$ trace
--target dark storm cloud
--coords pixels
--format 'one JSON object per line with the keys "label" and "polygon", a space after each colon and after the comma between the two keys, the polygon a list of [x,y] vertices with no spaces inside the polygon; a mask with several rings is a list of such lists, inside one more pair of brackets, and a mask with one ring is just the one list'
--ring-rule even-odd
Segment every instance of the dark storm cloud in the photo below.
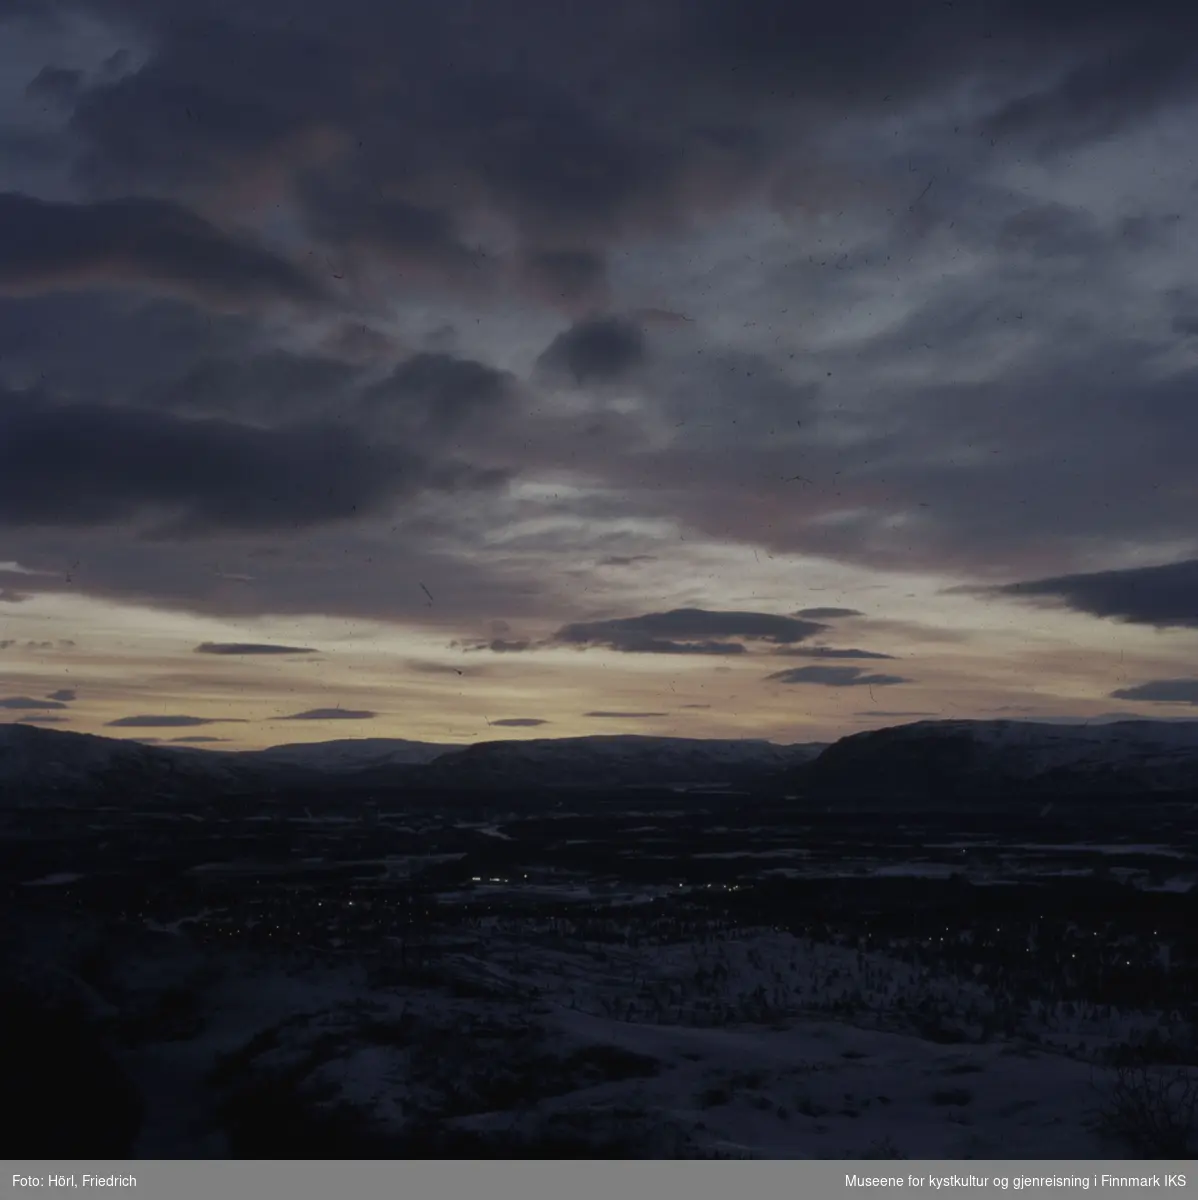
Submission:
{"label": "dark storm cloud", "polygon": [[1069,575],[1012,583],[990,589],[993,594],[1057,602],[1076,611],[1127,622],[1162,627],[1198,627],[1198,560],[1188,560],[1165,565]]}
{"label": "dark storm cloud", "polygon": [[800,647],[796,648],[784,648],[773,651],[774,655],[827,659],[852,659],[893,660],[895,655],[855,648],[815,647]]}
{"label": "dark storm cloud", "polygon": [[305,655],[316,653],[312,648],[297,647],[273,644],[249,643],[220,643],[204,642],[195,647],[194,652],[199,654],[237,656]]}
{"label": "dark storm cloud", "polygon": [[[117,179],[177,188],[263,169],[280,162],[305,171],[304,214],[317,236],[384,247],[397,241],[406,247],[450,240],[433,215],[421,221],[412,214],[486,203],[538,235],[604,228],[670,179],[677,153],[626,119],[614,120],[589,94],[574,68],[580,55],[619,59],[619,47],[602,47],[584,32],[613,35],[607,14],[578,13],[570,22],[536,4],[508,13],[458,2],[436,8],[354,1],[341,10],[318,4],[294,12],[285,25],[260,12],[217,2],[148,5],[136,0],[128,5],[153,30],[157,51],[140,70],[85,93],[75,109],[74,130],[89,148],[89,177],[111,187]],[[554,44],[559,34],[574,45]]]}
{"label": "dark storm cloud", "polygon": [[624,653],[718,655],[746,653],[745,641],[784,645],[795,643],[823,631],[827,627],[819,623],[773,614],[736,611],[723,612],[689,608],[625,618],[567,624],[556,632],[550,641],[563,645],[602,647]]}
{"label": "dark storm cloud", "polygon": [[795,616],[816,620],[821,620],[859,616],[863,615],[859,610],[850,608],[826,606],[817,606],[798,610]]}
{"label": "dark storm cloud", "polygon": [[610,382],[622,377],[646,359],[646,347],[643,332],[637,324],[617,318],[594,318],[577,324],[557,336],[542,354],[539,362],[542,367],[563,373],[579,385]]}
{"label": "dark storm cloud", "polygon": [[78,97],[83,81],[83,71],[51,66],[42,68],[26,88],[26,95],[35,100],[48,101],[57,105],[68,106]]}
{"label": "dark storm cloud", "polygon": [[465,269],[477,271],[484,266],[484,258],[459,240],[453,215],[447,211],[380,197],[374,193],[344,186],[344,181],[330,185],[309,185],[304,195],[304,206],[309,218],[309,232],[322,240],[384,254],[404,265],[431,267],[462,284]]}
{"label": "dark storm cloud", "polygon": [[529,252],[524,259],[524,271],[535,288],[549,297],[558,299],[568,304],[593,299],[601,295],[606,281],[606,265],[602,255],[590,250],[566,250],[548,251],[542,250]]}
{"label": "dark storm cloud", "polygon": [[[230,5],[201,1],[150,5],[120,0],[119,5],[153,38],[154,50],[140,67],[87,89],[75,107],[72,126],[88,152],[84,161],[87,178],[110,188],[128,181],[144,187],[182,184],[222,178],[239,167],[250,171],[270,155],[298,146],[349,114],[346,106],[352,90],[352,63],[342,38],[305,32],[302,22],[275,23],[267,12],[242,9],[238,19]],[[98,0],[93,7],[101,18],[115,15],[107,0]],[[368,53],[364,40],[358,56]]]}
{"label": "dark storm cloud", "polygon": [[372,719],[379,714],[372,711],[335,708],[317,708],[289,715],[280,719],[285,720],[308,721],[339,720],[365,720]]}
{"label": "dark storm cloud", "polygon": [[233,718],[204,718],[187,715],[164,715],[138,714],[115,719],[106,723],[106,727],[151,728],[161,728],[203,726],[215,723],[231,723]]}
{"label": "dark storm cloud", "polygon": [[261,419],[269,423],[308,418],[344,402],[351,395],[358,372],[342,361],[324,356],[272,350],[236,358],[204,356],[191,367],[166,382],[156,380],[141,391],[145,404],[198,414]]}
{"label": "dark storm cloud", "polygon": [[[213,313],[177,298],[166,298],[129,291],[94,290],[89,292],[0,298],[0,380],[42,379],[48,389],[77,397],[148,395],[164,406],[210,408],[213,413],[226,414],[267,389],[262,370],[220,371],[210,366],[201,371],[198,365],[254,359],[257,325],[247,314]],[[299,370],[281,382],[276,369],[271,396],[285,388],[303,398]],[[318,374],[311,364],[306,363],[305,378]],[[192,382],[193,371],[202,377]]]}
{"label": "dark storm cloud", "polygon": [[813,95],[856,107],[899,100],[973,72],[995,74],[1004,67],[1072,58],[1074,65],[1053,86],[1033,90],[1027,102],[992,132],[1013,132],[1016,127],[1049,128],[1098,138],[1110,134],[1126,111],[1144,112],[1170,95],[1185,92],[1193,81],[1185,73],[1195,21],[1192,11],[1172,0],[1157,0],[1142,7],[1119,0],[1087,6],[1074,0],[998,0],[992,3],[941,6],[937,12],[912,0],[894,4],[856,3],[816,10],[782,0],[699,0],[700,19],[688,23],[699,50],[714,71],[723,70],[732,87],[745,86],[740,76],[751,71],[751,87]]}
{"label": "dark storm cloud", "polygon": [[471,478],[471,472],[450,466],[431,466],[398,449],[368,442],[354,431],[331,424],[296,425],[273,430],[217,419],[184,419],[164,413],[81,404],[51,404],[20,396],[0,394],[0,524],[15,526],[55,525],[89,527],[149,514],[166,518],[169,528],[182,532],[295,528],[346,519],[384,509],[389,502],[427,487],[451,489]]}
{"label": "dark storm cloud", "polygon": [[[304,177],[303,212],[318,236],[334,241],[453,247],[456,237],[446,210],[484,207],[500,213],[532,244],[529,254],[559,257],[546,271],[575,289],[589,286],[594,270],[578,234],[600,237],[640,220],[686,210],[724,189],[751,188],[803,133],[825,121],[828,105],[852,112],[884,112],[976,76],[1018,84],[994,90],[1006,126],[1074,124],[1098,137],[1111,126],[1092,115],[1140,111],[1189,85],[1185,70],[1195,18],[1179,7],[998,0],[935,6],[867,0],[818,8],[785,0],[616,0],[602,5],[556,6],[544,0],[490,6],[455,0],[434,7],[366,1],[305,4],[281,23],[266,9],[227,0],[120,0],[115,9],[149,31],[155,52],[137,70],[81,92],[72,128],[87,150],[88,177],[106,184],[177,189],[280,166]],[[112,17],[114,0],[91,0],[97,14]]]}
{"label": "dark storm cloud", "polygon": [[786,684],[811,684],[829,687],[883,686],[912,682],[901,676],[868,673],[861,668],[809,666],[776,672],[765,678],[770,681]]}
{"label": "dark storm cloud", "polygon": [[[1198,411],[1192,403],[1198,373],[1187,369],[1167,377],[1153,368],[1145,344],[1077,332],[1064,311],[1049,326],[1061,345],[1048,346],[1046,330],[1037,336],[1041,348],[985,382],[881,387],[849,422],[826,410],[817,414],[811,434],[788,449],[769,436],[770,423],[744,420],[734,385],[708,418],[707,440],[609,458],[605,477],[645,510],[686,522],[711,537],[894,570],[927,569],[1010,576],[1049,561],[1070,563],[1092,554],[1096,540],[1109,545],[1138,540],[1182,541],[1193,537],[1192,469],[1187,448],[1198,439]],[[865,342],[862,352],[884,376],[909,348],[884,336]],[[949,345],[990,337],[989,331],[975,328]],[[1013,306],[1003,319],[1017,327],[1019,310]]]}
{"label": "dark storm cloud", "polygon": [[[575,430],[531,420],[499,440],[517,465],[576,470],[620,493],[627,509],[718,538],[884,566],[1020,578],[1094,561],[1095,543],[1192,538],[1193,377],[1160,382],[1145,281],[1160,269],[1128,263],[1117,245],[1148,242],[1072,206],[996,194],[1007,143],[1075,141],[1190,91],[1175,57],[1193,46],[1194,13],[1161,3],[989,0],[942,5],[866,2],[815,9],[786,0],[622,0],[583,6],[528,0],[503,5],[312,0],[279,19],[268,4],[215,0],[93,0],[93,12],[130,30],[142,44],[102,78],[40,83],[75,109],[60,158],[82,164],[77,177],[52,180],[56,197],[76,186],[96,204],[25,203],[79,227],[61,245],[86,244],[87,272],[57,266],[63,280],[131,278],[203,296],[295,296],[258,246],[220,231],[264,226],[345,303],[344,326],[395,319],[410,355],[422,342],[414,309],[509,296],[507,266],[523,288],[579,305],[549,358],[575,380],[651,376],[687,322],[655,334],[651,359],[638,327],[605,316],[607,287],[624,302],[719,315],[698,318],[688,366],[671,360],[644,400],[676,440],[655,450],[635,419],[609,419],[620,435],[577,440]],[[24,386],[45,371],[56,395],[133,397],[142,405],[241,418],[230,438],[231,481],[174,450],[161,470],[171,481],[115,482],[104,463],[47,472],[44,451],[10,484],[0,428],[0,516],[55,521],[91,488],[103,522],[166,507],[197,528],[282,528],[377,509],[425,468],[385,466],[350,432],[323,464],[288,431],[292,466],[280,467],[258,425],[325,415],[356,422],[357,376],[294,348],[308,333],[288,327],[291,360],[264,363],[265,327],[220,328],[213,348],[191,314],[138,311],[115,321],[112,300],[55,295],[0,302],[0,370]],[[129,543],[55,545],[56,563],[88,551],[90,585],[107,594],[219,609],[399,612],[399,582],[348,542],[284,563],[235,595],[179,557],[153,565]],[[862,248],[836,245],[853,227],[795,228],[780,262],[733,243],[689,294],[622,294],[657,232],[719,243],[726,230],[697,220],[744,196],[776,202],[784,219],[842,212],[872,224]],[[835,318],[841,304],[889,329],[853,341],[853,320],[839,330],[839,349],[784,359],[769,346]],[[639,635],[647,653],[742,653],[741,635]],[[428,380],[372,414],[493,413],[504,406],[441,403]],[[150,205],[147,229],[102,256],[94,243],[127,203]],[[119,422],[94,444],[152,477],[140,434]],[[491,593],[481,566],[455,591],[432,585],[440,606]],[[742,325],[768,311],[775,324],[743,352],[720,344]],[[1040,341],[1017,365],[988,339],[1017,328]],[[424,530],[387,553],[407,562],[432,542]],[[471,513],[454,534],[477,547],[487,521]],[[1177,307],[1160,324],[1176,337],[1193,312]],[[372,269],[382,278],[377,291],[352,289]],[[448,288],[413,292],[439,270]],[[252,497],[248,461],[264,463]],[[484,440],[466,417],[454,432]],[[531,329],[513,314],[513,343]],[[997,146],[976,135],[1006,126]]]}
{"label": "dark storm cloud", "polygon": [[1142,684],[1116,690],[1110,693],[1110,697],[1127,700],[1136,700],[1163,703],[1180,703],[1198,707],[1198,679],[1191,678],[1156,679]]}
{"label": "dark storm cloud", "polygon": [[550,723],[547,720],[535,718],[505,718],[487,722],[492,726],[509,727],[532,727],[541,726]]}
{"label": "dark storm cloud", "polygon": [[[473,175],[492,202],[513,212],[528,231],[540,225],[549,230],[567,232],[607,229],[642,199],[668,186],[677,161],[675,148],[620,127],[595,106],[563,86],[539,81],[533,74],[522,76],[492,71],[459,83],[452,98],[457,103],[446,111],[450,136],[472,160]],[[490,153],[480,141],[487,136],[495,139]]]}
{"label": "dark storm cloud", "polygon": [[663,712],[600,711],[587,712],[582,714],[585,718],[602,719],[645,719],[665,717],[670,714]]}
{"label": "dark storm cloud", "polygon": [[47,695],[50,700],[67,703],[74,701],[77,697],[77,693],[75,689],[71,688],[63,688],[53,691]]}
{"label": "dark storm cloud", "polygon": [[[37,594],[71,592],[109,600],[240,621],[271,615],[306,616],[316,613],[342,618],[422,625],[432,621],[438,641],[448,620],[466,629],[478,625],[480,606],[513,619],[560,620],[562,610],[552,578],[540,566],[508,561],[502,554],[488,560],[438,547],[423,521],[399,513],[399,522],[321,525],[295,532],[290,529],[249,533],[236,529],[201,540],[148,538],[137,530],[36,527],[7,533],[7,545],[25,559],[50,572],[37,578]],[[433,608],[415,582],[424,578],[437,598]]]}
{"label": "dark storm cloud", "polygon": [[369,411],[392,417],[400,428],[437,434],[451,433],[473,420],[496,410],[512,397],[512,382],[504,373],[482,363],[439,353],[421,353],[398,365],[388,377],[367,389],[362,398]]}
{"label": "dark storm cloud", "polygon": [[26,696],[12,696],[0,698],[0,709],[11,710],[52,710],[65,709],[67,704],[50,699],[39,699]]}
{"label": "dark storm cloud", "polygon": [[1121,48],[1104,61],[1085,61],[1053,86],[1011,102],[987,122],[986,131],[996,138],[1028,137],[1045,150],[1063,150],[1077,144],[1110,136],[1168,102],[1196,92],[1192,27],[1185,38],[1171,40],[1157,36]]}
{"label": "dark storm cloud", "polygon": [[0,194],[0,289],[23,292],[76,289],[94,284],[147,283],[219,300],[274,297],[310,301],[318,297],[317,289],[298,269],[264,248],[230,238],[194,214],[171,202],[134,197],[88,204],[58,203],[12,193]]}

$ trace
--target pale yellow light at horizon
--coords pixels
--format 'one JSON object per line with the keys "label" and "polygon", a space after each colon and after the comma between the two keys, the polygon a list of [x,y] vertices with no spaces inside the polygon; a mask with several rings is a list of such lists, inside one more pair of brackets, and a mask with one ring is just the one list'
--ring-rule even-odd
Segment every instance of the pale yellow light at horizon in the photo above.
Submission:
{"label": "pale yellow light at horizon", "polygon": [[[547,647],[502,654],[462,649],[489,636],[486,622],[442,619],[432,605],[416,625],[318,615],[232,620],[58,592],[0,605],[0,640],[12,642],[1,658],[5,694],[38,698],[64,687],[78,690],[61,727],[128,737],[221,736],[236,748],[354,736],[450,741],[635,732],[705,737],[753,736],[782,741],[827,740],[868,723],[870,710],[979,717],[1014,708],[1045,716],[1088,716],[1119,708],[1151,715],[1178,715],[1177,706],[1135,705],[1108,699],[1114,688],[1177,674],[1178,655],[1193,647],[1194,635],[1100,620],[1059,609],[947,591],[961,580],[924,573],[884,573],[814,559],[768,555],[743,545],[696,541],[658,553],[654,561],[596,575],[596,596],[580,585],[576,610],[558,623],[683,607],[784,613],[825,606],[856,608],[865,615],[833,620],[817,644],[873,650],[894,659],[825,660],[771,653],[768,645],[751,644],[752,653],[732,656],[622,654],[600,648]],[[767,674],[807,665],[839,665],[913,680],[900,686],[835,687],[769,682]],[[196,654],[201,643],[283,644],[314,651],[303,656]],[[111,727],[107,722],[140,714],[243,722],[163,729]],[[288,721],[288,715],[327,707],[378,713],[373,720]],[[508,626],[505,640],[537,640],[553,633],[556,623],[525,621]],[[546,725],[509,728],[488,723],[509,718],[542,719]],[[666,715],[608,720],[585,716],[593,711]],[[7,710],[0,720],[28,714]]]}

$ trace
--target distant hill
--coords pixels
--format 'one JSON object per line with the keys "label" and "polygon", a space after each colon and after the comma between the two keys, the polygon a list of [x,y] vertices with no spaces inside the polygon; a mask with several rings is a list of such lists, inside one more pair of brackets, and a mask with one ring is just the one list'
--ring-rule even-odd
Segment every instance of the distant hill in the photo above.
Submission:
{"label": "distant hill", "polygon": [[833,743],[811,763],[787,776],[797,786],[825,798],[873,797],[900,800],[1043,795],[1165,793],[1198,789],[1198,721],[1123,721],[1086,726],[1010,721],[929,720],[852,735]]}
{"label": "distant hill", "polygon": [[402,739],[363,738],[359,739],[342,739],[313,743],[295,743],[276,746],[264,750],[235,752],[236,760],[272,766],[286,766],[304,768],[327,773],[332,773],[399,766],[424,765],[448,752],[462,749],[459,745],[427,743]]}
{"label": "distant hill", "polygon": [[192,750],[160,748],[126,740],[41,728],[22,724],[0,725],[0,803],[15,803],[47,796],[88,796],[98,801],[110,798],[117,801],[131,797],[166,796],[230,790],[253,785],[263,776],[223,756]]}
{"label": "distant hill", "polygon": [[438,757],[423,774],[429,782],[539,786],[615,786],[637,784],[685,785],[730,783],[768,776],[786,768],[808,762],[824,749],[824,744],[781,745],[762,739],[698,739],[628,735],[497,741],[479,743]]}
{"label": "distant hill", "polygon": [[0,803],[17,804],[54,796],[114,801],[314,786],[474,789],[535,787],[724,786],[766,785],[829,803],[868,799],[902,804],[929,801],[965,804],[978,799],[1073,795],[1198,794],[1198,722],[1124,721],[1088,726],[1009,721],[922,721],[848,736],[832,744],[781,745],[761,739],[696,739],[626,735],[482,742],[463,747],[375,737],[289,745],[249,752],[161,746],[21,725],[0,726]]}
{"label": "distant hill", "polygon": [[404,740],[371,738],[295,744],[244,752],[146,745],[130,739],[115,739],[21,725],[0,726],[0,799],[11,804],[49,795],[107,797],[237,792],[253,789],[312,786],[468,788],[536,786],[619,786],[635,784],[710,784],[760,778],[811,759],[823,745],[780,746],[762,739],[716,740],[630,736],[605,736],[484,742],[464,747]]}

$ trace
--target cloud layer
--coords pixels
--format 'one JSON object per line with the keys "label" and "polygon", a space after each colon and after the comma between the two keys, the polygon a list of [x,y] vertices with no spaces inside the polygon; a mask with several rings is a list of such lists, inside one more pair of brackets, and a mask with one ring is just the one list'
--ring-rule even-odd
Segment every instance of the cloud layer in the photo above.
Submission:
{"label": "cloud layer", "polygon": [[1008,584],[996,590],[1006,595],[1056,601],[1073,609],[1101,617],[1161,627],[1198,627],[1198,558],[1169,564],[1062,576]]}
{"label": "cloud layer", "polygon": [[0,289],[20,293],[78,289],[94,283],[143,282],[207,299],[287,299],[313,302],[320,294],[314,283],[282,258],[250,242],[233,239],[180,205],[165,201],[135,197],[89,203],[56,203],[14,193],[0,194]]}
{"label": "cloud layer", "polygon": [[[218,0],[24,0],[0,25],[0,604],[13,713],[69,704],[81,723],[148,720],[153,658],[181,653],[234,708],[259,684],[282,721],[426,720],[465,733],[489,712],[540,711],[549,692],[572,714],[677,712],[669,685],[713,704],[694,722],[781,722],[777,684],[805,685],[831,721],[838,688],[909,683],[915,709],[1024,702],[1027,688],[1100,700],[1129,678],[1127,701],[1153,705],[1198,625],[1198,504],[1191,450],[1198,442],[1198,247],[1190,134],[1198,107],[1198,15],[1173,0],[977,0],[936,6],[866,0],[818,9],[781,0],[621,0],[588,4],[310,0],[279,19],[269,5]],[[81,701],[57,699],[48,663],[63,629],[103,663]],[[1106,635],[1130,656],[1117,679],[1095,657]],[[915,657],[910,679],[849,664]],[[325,687],[278,679],[310,661]],[[812,661],[765,677],[764,657]],[[185,686],[152,707],[189,712]],[[1017,638],[1039,637],[1030,673]],[[136,630],[103,649],[105,629]]]}
{"label": "cloud layer", "polygon": [[325,707],[307,710],[291,714],[280,719],[292,721],[350,721],[369,720],[374,718],[378,715],[372,711]]}
{"label": "cloud layer", "polygon": [[1190,678],[1176,678],[1155,680],[1130,687],[1117,689],[1110,694],[1112,698],[1147,701],[1154,703],[1168,703],[1198,706],[1198,679]]}
{"label": "cloud layer", "polygon": [[867,672],[860,668],[808,666],[776,672],[766,676],[767,680],[788,685],[808,684],[829,687],[887,686],[911,682],[903,676]]}
{"label": "cloud layer", "polygon": [[195,653],[223,656],[263,656],[286,655],[305,655],[317,652],[311,648],[289,646],[278,644],[250,643],[221,643],[205,642],[195,647]]}
{"label": "cloud layer", "polygon": [[574,623],[561,627],[553,637],[553,642],[580,648],[600,647],[624,653],[703,655],[744,654],[747,649],[746,643],[759,642],[781,645],[797,642],[823,631],[825,627],[819,623],[765,613],[729,611],[721,612],[698,609],[677,609],[632,617]]}

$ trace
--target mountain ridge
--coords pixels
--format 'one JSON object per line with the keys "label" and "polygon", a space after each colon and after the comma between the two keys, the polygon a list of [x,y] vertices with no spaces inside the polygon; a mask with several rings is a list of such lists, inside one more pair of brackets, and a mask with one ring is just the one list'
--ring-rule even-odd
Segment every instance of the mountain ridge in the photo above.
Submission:
{"label": "mountain ridge", "polygon": [[967,794],[978,796],[1083,793],[1178,792],[1198,788],[1198,721],[1133,720],[1084,725],[1004,720],[926,720],[849,735],[833,743],[794,780],[816,793],[901,798],[933,795],[946,798]]}
{"label": "mountain ridge", "polygon": [[307,784],[377,786],[420,784],[434,787],[565,786],[582,778],[592,786],[616,786],[637,782],[706,782],[716,770],[740,779],[807,761],[825,747],[823,743],[782,746],[763,739],[705,739],[620,735],[484,741],[463,746],[395,739],[341,739],[320,743],[294,743],[253,751],[166,746],[19,724],[0,726],[0,791],[42,793],[86,792],[139,787],[165,794],[207,785],[220,792]]}
{"label": "mountain ridge", "polygon": [[157,745],[20,724],[0,726],[0,792],[6,795],[87,794],[119,796],[139,792],[162,796],[205,791],[216,794],[300,786],[483,788],[775,784],[796,795],[828,800],[866,796],[897,801],[1097,792],[1114,794],[1198,792],[1198,721],[1154,721],[1145,719],[1083,725],[1007,720],[925,720],[852,734],[831,743],[778,743],[762,738],[712,739],[625,734],[492,740],[463,745],[380,738],[342,739],[319,743],[294,743],[252,751]]}

